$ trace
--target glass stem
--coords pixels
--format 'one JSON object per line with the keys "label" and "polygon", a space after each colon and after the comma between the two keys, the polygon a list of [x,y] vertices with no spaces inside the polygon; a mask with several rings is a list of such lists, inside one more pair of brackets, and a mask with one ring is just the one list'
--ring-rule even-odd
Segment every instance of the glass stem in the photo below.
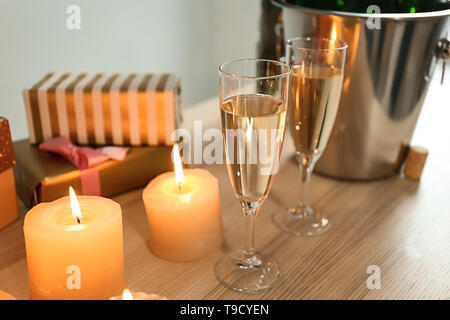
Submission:
{"label": "glass stem", "polygon": [[260,202],[249,202],[243,201],[243,211],[245,216],[246,222],[245,240],[244,253],[243,261],[241,262],[243,266],[248,267],[257,267],[261,263],[257,257],[254,243],[255,235],[255,231],[256,217],[260,209]]}
{"label": "glass stem", "polygon": [[314,164],[312,157],[304,155],[298,155],[299,164],[300,168],[301,181],[300,186],[300,206],[309,206],[309,192],[310,178],[313,170]]}

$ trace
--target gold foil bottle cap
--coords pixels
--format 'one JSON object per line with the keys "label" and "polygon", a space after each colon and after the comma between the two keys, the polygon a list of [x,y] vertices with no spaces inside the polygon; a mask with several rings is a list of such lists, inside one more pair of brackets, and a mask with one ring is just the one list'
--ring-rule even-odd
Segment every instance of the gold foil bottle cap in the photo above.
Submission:
{"label": "gold foil bottle cap", "polygon": [[420,180],[425,163],[429,152],[426,148],[419,146],[411,147],[408,153],[403,171],[405,177],[412,180]]}

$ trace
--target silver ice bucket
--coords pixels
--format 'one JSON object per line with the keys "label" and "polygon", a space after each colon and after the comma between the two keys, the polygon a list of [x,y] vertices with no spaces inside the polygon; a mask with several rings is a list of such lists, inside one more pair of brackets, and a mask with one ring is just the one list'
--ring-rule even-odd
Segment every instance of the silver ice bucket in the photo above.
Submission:
{"label": "silver ice bucket", "polygon": [[450,25],[450,10],[410,14],[365,14],[318,10],[291,5],[284,0],[273,0],[275,4],[281,6],[284,23],[284,35],[286,39],[298,36],[316,36],[345,40],[349,45],[342,93],[339,109],[334,128],[325,151],[315,167],[317,172],[337,178],[363,180],[386,177],[395,173],[394,165],[402,145],[410,141],[439,55],[438,44],[445,37]]}

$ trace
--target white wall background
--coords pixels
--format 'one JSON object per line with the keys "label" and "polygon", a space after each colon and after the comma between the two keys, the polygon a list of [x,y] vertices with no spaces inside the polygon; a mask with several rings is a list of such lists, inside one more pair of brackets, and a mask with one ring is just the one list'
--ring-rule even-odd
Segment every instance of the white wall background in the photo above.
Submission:
{"label": "white wall background", "polygon": [[[50,71],[74,71],[173,72],[181,76],[184,108],[218,94],[217,69],[219,64],[230,59],[240,57],[255,57],[258,39],[260,0],[0,0],[0,115],[9,119],[14,140],[24,138],[28,135],[21,90],[37,81],[41,76]],[[71,3],[81,7],[81,30],[69,30],[66,26],[66,9]]]}

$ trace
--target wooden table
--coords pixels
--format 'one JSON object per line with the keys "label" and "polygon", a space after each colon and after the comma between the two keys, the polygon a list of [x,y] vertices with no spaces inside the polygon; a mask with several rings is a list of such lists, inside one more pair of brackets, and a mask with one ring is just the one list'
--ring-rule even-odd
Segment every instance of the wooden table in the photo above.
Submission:
{"label": "wooden table", "polygon": [[[450,216],[448,212],[450,201],[448,190],[432,186],[442,178],[428,170],[421,184],[397,177],[370,183],[341,182],[314,175],[312,198],[319,209],[327,211],[333,222],[333,228],[326,234],[308,238],[297,238],[281,232],[272,221],[273,213],[284,204],[296,201],[297,191],[296,187],[297,167],[293,161],[285,163],[276,179],[270,196],[264,205],[257,223],[257,246],[277,260],[282,268],[282,278],[276,287],[262,293],[249,295],[234,292],[223,287],[216,281],[213,271],[216,261],[226,252],[241,248],[243,240],[244,221],[224,167],[220,166],[209,168],[219,179],[220,183],[226,242],[222,250],[218,250],[202,261],[194,263],[171,263],[160,260],[152,255],[147,248],[148,229],[140,189],[115,198],[123,207],[124,223],[126,278],[131,289],[153,292],[177,299],[353,299],[390,298],[450,298]],[[22,300],[28,297],[27,272],[21,219],[0,232],[0,288],[12,293]],[[381,270],[381,290],[369,290],[366,285],[367,274],[366,270],[369,265],[378,265]]]}
{"label": "wooden table", "polygon": [[[147,248],[148,228],[140,189],[114,198],[123,206],[124,223],[126,278],[131,289],[157,293],[175,299],[407,299],[450,299],[450,181],[449,130],[450,106],[444,105],[435,91],[445,89],[435,87],[430,93],[419,123],[414,140],[430,149],[430,154],[420,183],[397,177],[371,182],[344,182],[313,175],[311,197],[314,204],[332,218],[333,228],[327,233],[316,237],[298,238],[281,232],[272,221],[274,212],[283,205],[295,202],[298,195],[298,170],[295,162],[288,160],[282,165],[269,197],[264,204],[257,222],[256,238],[257,248],[273,256],[280,265],[282,272],[281,280],[273,289],[257,294],[244,294],[231,291],[220,285],[215,278],[213,270],[218,259],[228,251],[241,249],[243,243],[244,221],[238,202],[235,198],[224,166],[215,166],[207,168],[219,178],[226,242],[224,246],[202,261],[194,263],[171,263],[160,260],[152,255]],[[0,232],[0,289],[10,292],[22,300],[28,297],[27,271],[22,227],[23,221],[19,220]],[[372,265],[379,266],[381,271],[381,290],[369,290],[365,282],[369,276],[366,269]]]}

